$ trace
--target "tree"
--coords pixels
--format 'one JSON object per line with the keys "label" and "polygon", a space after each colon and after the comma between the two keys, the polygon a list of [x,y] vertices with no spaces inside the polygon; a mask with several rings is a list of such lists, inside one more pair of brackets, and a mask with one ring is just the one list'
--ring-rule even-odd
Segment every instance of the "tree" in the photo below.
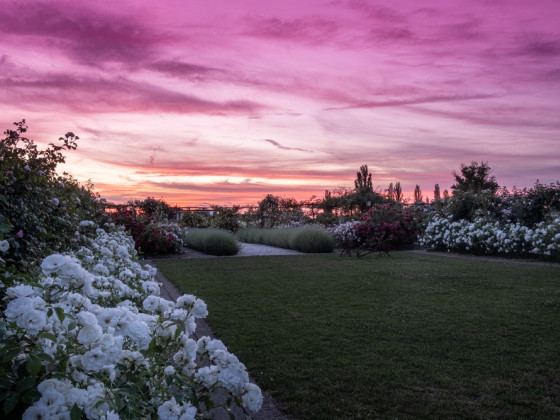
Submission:
{"label": "tree", "polygon": [[395,192],[394,188],[393,183],[390,183],[388,188],[386,192],[388,193],[386,195],[388,200],[394,200],[395,198]]}
{"label": "tree", "polygon": [[435,184],[434,191],[434,200],[440,200],[441,198],[440,188],[439,184]]}
{"label": "tree", "polygon": [[403,200],[403,195],[402,188],[400,182],[396,182],[394,189],[394,197],[395,201],[400,202]]}
{"label": "tree", "polygon": [[362,193],[366,193],[373,190],[372,179],[372,175],[369,171],[367,165],[362,165],[356,175],[356,179],[354,182],[356,191]]}
{"label": "tree", "polygon": [[415,203],[421,202],[423,201],[423,197],[420,186],[418,184],[415,186],[414,195],[414,199]]}
{"label": "tree", "polygon": [[491,175],[492,170],[489,166],[487,162],[481,162],[480,164],[476,161],[472,161],[470,165],[461,164],[461,172],[459,175],[455,170],[453,173],[456,183],[450,187],[453,191],[453,195],[463,192],[472,192],[476,193],[486,191],[495,194],[499,187],[495,177]]}
{"label": "tree", "polygon": [[448,199],[450,197],[449,193],[447,189],[446,188],[443,192],[443,195],[444,199]]}
{"label": "tree", "polygon": [[380,194],[373,191],[372,175],[369,171],[367,165],[362,165],[356,175],[356,178],[354,182],[355,186],[354,192],[350,198],[351,205],[357,207],[362,213],[367,211],[373,203],[379,203],[383,201],[383,199]]}
{"label": "tree", "polygon": [[275,195],[268,194],[263,200],[258,203],[258,209],[257,214],[260,219],[260,224],[261,228],[268,227],[272,228],[275,224],[280,215],[279,197],[273,196]]}

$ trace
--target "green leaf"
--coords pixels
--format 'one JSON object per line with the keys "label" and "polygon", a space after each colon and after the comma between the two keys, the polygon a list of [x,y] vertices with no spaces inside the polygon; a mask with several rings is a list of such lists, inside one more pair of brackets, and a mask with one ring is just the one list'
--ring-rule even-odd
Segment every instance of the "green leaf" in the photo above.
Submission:
{"label": "green leaf", "polygon": [[20,353],[21,351],[20,346],[16,344],[15,346],[9,346],[11,347],[6,346],[4,349],[2,361],[5,363],[16,358]]}
{"label": "green leaf", "polygon": [[0,377],[0,389],[9,389],[11,388],[11,384],[9,380],[5,377]]}
{"label": "green leaf", "polygon": [[36,377],[39,372],[40,372],[41,368],[41,359],[35,355],[33,354],[28,354],[26,361],[26,368],[32,377]]}
{"label": "green leaf", "polygon": [[46,332],[43,332],[38,335],[39,338],[45,338],[54,342],[56,342],[56,337],[54,334]]}
{"label": "green leaf", "polygon": [[3,409],[4,413],[7,419],[7,415],[15,408],[18,403],[19,398],[17,394],[12,394],[11,396],[6,399],[3,405]]}
{"label": "green leaf", "polygon": [[60,322],[63,323],[63,322],[65,318],[65,314],[64,309],[59,307],[54,307],[55,311]]}
{"label": "green leaf", "polygon": [[76,405],[78,404],[74,404],[70,412],[70,419],[73,420],[81,420],[82,418],[82,412],[78,406]]}
{"label": "green leaf", "polygon": [[31,377],[24,377],[18,381],[16,388],[17,392],[21,392],[31,388],[35,386],[36,380],[35,382],[35,378]]}

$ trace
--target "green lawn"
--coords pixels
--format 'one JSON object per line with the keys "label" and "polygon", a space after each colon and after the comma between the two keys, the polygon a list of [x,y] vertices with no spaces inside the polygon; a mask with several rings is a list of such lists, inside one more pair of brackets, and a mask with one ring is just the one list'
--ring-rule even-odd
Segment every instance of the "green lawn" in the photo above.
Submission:
{"label": "green lawn", "polygon": [[374,255],[360,260],[331,254],[271,257],[224,258],[157,261],[157,265],[183,292],[194,294],[207,302],[212,329],[244,363],[261,388],[270,391],[281,409],[295,419],[410,418],[560,418],[560,268],[476,261],[406,253],[393,253],[391,257]]}

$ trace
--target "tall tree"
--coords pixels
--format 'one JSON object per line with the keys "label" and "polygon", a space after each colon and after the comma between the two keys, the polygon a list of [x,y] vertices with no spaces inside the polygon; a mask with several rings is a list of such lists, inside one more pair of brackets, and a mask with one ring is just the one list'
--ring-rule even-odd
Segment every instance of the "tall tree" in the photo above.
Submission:
{"label": "tall tree", "polygon": [[446,188],[443,192],[443,196],[445,200],[446,199],[450,197],[449,193],[447,189]]}
{"label": "tall tree", "polygon": [[394,200],[395,198],[395,193],[393,183],[390,183],[388,189],[387,188],[387,193],[386,195],[388,200]]}
{"label": "tall tree", "polygon": [[356,175],[356,180],[354,181],[356,192],[361,193],[373,192],[372,175],[369,171],[367,165],[362,165]]}
{"label": "tall tree", "polygon": [[439,184],[435,184],[434,191],[434,200],[439,200],[441,199],[441,195],[440,188]]}
{"label": "tall tree", "polygon": [[414,191],[414,200],[416,203],[421,202],[423,201],[423,197],[420,186],[417,184]]}
{"label": "tall tree", "polygon": [[403,198],[403,194],[402,189],[400,182],[396,182],[394,189],[394,197],[395,201],[400,202],[402,202]]}
{"label": "tall tree", "polygon": [[461,164],[461,172],[459,175],[455,170],[453,173],[456,183],[451,186],[454,195],[461,192],[476,192],[487,191],[493,194],[499,189],[495,176],[491,175],[492,170],[489,166],[487,162],[478,163],[477,161],[472,161],[470,165]]}

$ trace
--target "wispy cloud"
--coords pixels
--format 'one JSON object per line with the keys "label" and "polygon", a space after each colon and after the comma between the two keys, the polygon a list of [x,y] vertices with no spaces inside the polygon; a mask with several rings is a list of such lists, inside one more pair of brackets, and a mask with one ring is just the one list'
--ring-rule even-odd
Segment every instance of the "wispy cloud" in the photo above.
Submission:
{"label": "wispy cloud", "polygon": [[277,148],[283,150],[291,150],[305,152],[314,152],[311,150],[293,147],[287,147],[282,145],[278,142],[274,140],[269,139],[265,139],[264,141],[269,143],[276,147]]}

